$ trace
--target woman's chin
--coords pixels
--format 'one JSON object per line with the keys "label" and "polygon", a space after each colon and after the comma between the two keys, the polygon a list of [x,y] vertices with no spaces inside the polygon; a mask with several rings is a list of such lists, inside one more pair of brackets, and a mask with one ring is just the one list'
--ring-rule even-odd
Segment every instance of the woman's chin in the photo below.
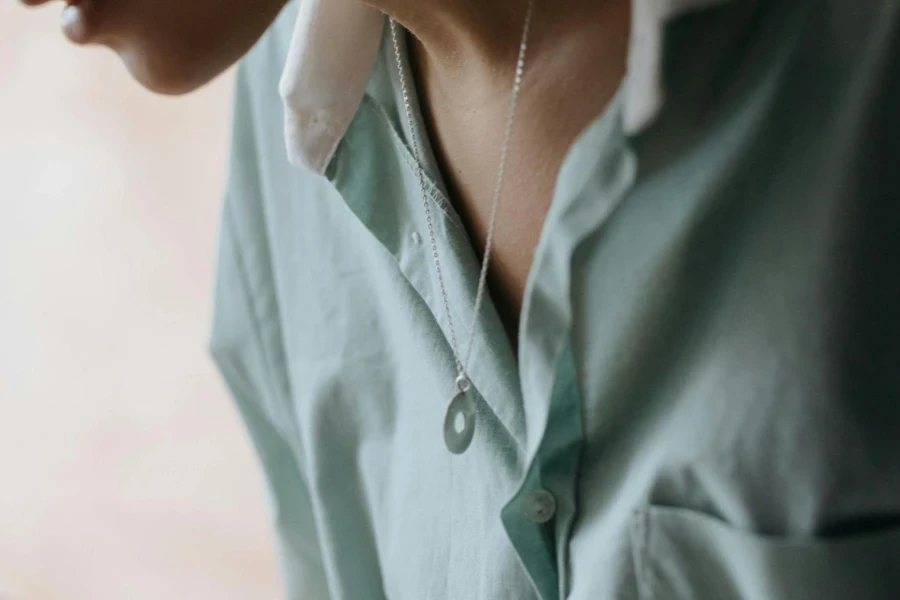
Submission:
{"label": "woman's chin", "polygon": [[[148,90],[167,95],[178,95],[190,92],[204,85],[241,58],[258,40],[285,5],[286,0],[225,1],[219,0],[67,0],[61,18],[61,26],[66,37],[74,43],[108,46],[119,55],[134,78]],[[53,0],[22,0],[35,7]]]}
{"label": "woman's chin", "polygon": [[146,89],[159,94],[176,96],[186,94],[195,90],[214,78],[223,69],[205,74],[198,72],[196,61],[188,68],[188,61],[181,60],[163,61],[157,56],[151,61],[145,53],[132,49],[114,48],[124,63],[131,76]]}

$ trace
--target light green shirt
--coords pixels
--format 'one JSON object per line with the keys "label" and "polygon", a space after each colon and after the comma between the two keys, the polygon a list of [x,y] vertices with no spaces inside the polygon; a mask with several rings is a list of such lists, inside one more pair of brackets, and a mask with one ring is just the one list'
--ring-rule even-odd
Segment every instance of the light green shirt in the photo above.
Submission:
{"label": "light green shirt", "polygon": [[[238,75],[232,167],[223,220],[212,347],[265,467],[290,599],[345,600],[895,600],[900,597],[900,82],[900,4],[895,0],[738,0],[681,15],[665,26],[663,72],[666,102],[654,123],[637,136],[623,133],[621,93],[572,146],[562,168],[527,284],[515,357],[493,306],[487,302],[477,328],[470,372],[477,409],[475,438],[465,454],[451,455],[443,444],[443,421],[456,376],[390,45],[384,43],[362,104],[322,177],[287,164],[277,84],[297,9],[293,3],[244,61]],[[479,264],[426,143],[423,155],[435,230],[457,336],[467,339]],[[418,139],[428,139],[416,107]]]}

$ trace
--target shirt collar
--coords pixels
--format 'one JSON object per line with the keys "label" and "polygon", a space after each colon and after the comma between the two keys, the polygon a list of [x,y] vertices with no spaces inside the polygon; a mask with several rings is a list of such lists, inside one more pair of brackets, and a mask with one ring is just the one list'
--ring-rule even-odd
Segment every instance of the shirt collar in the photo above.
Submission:
{"label": "shirt collar", "polygon": [[[298,16],[280,85],[280,93],[284,103],[285,137],[288,156],[292,164],[305,167],[317,173],[324,172],[362,100],[380,44],[386,19],[383,13],[357,0],[300,0]],[[661,76],[663,29],[667,21],[686,12],[721,3],[727,0],[632,0],[632,25],[627,62],[627,73],[623,86],[623,120],[626,133],[638,133],[652,123],[664,104],[665,92]]]}

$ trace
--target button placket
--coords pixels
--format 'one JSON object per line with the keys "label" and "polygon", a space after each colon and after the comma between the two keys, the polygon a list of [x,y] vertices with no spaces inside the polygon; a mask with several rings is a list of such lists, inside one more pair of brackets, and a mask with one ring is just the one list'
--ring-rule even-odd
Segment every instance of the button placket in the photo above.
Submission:
{"label": "button placket", "polygon": [[501,512],[501,518],[509,538],[542,600],[558,600],[558,577],[555,550],[553,527],[548,525],[556,515],[556,500],[554,495],[543,485],[540,466],[535,463],[529,470],[517,494],[506,504]]}

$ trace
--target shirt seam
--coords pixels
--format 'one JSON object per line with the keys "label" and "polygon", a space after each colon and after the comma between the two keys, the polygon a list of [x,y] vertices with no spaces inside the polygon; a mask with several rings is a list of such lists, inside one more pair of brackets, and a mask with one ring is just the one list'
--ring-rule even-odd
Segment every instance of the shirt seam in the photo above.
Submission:
{"label": "shirt seam", "polygon": [[[382,105],[369,96],[366,97],[375,108],[375,112],[389,131],[394,146],[399,147],[401,160],[411,175],[418,180],[419,175],[418,168],[419,168],[405,143],[391,123],[386,111]],[[465,231],[451,204],[442,191],[429,175],[423,165],[421,182],[427,188],[429,198],[445,216],[453,227]]]}
{"label": "shirt seam", "polygon": [[651,587],[647,551],[649,543],[649,513],[645,510],[638,510],[633,514],[632,529],[632,549],[633,565],[638,596],[639,600],[649,600]]}

